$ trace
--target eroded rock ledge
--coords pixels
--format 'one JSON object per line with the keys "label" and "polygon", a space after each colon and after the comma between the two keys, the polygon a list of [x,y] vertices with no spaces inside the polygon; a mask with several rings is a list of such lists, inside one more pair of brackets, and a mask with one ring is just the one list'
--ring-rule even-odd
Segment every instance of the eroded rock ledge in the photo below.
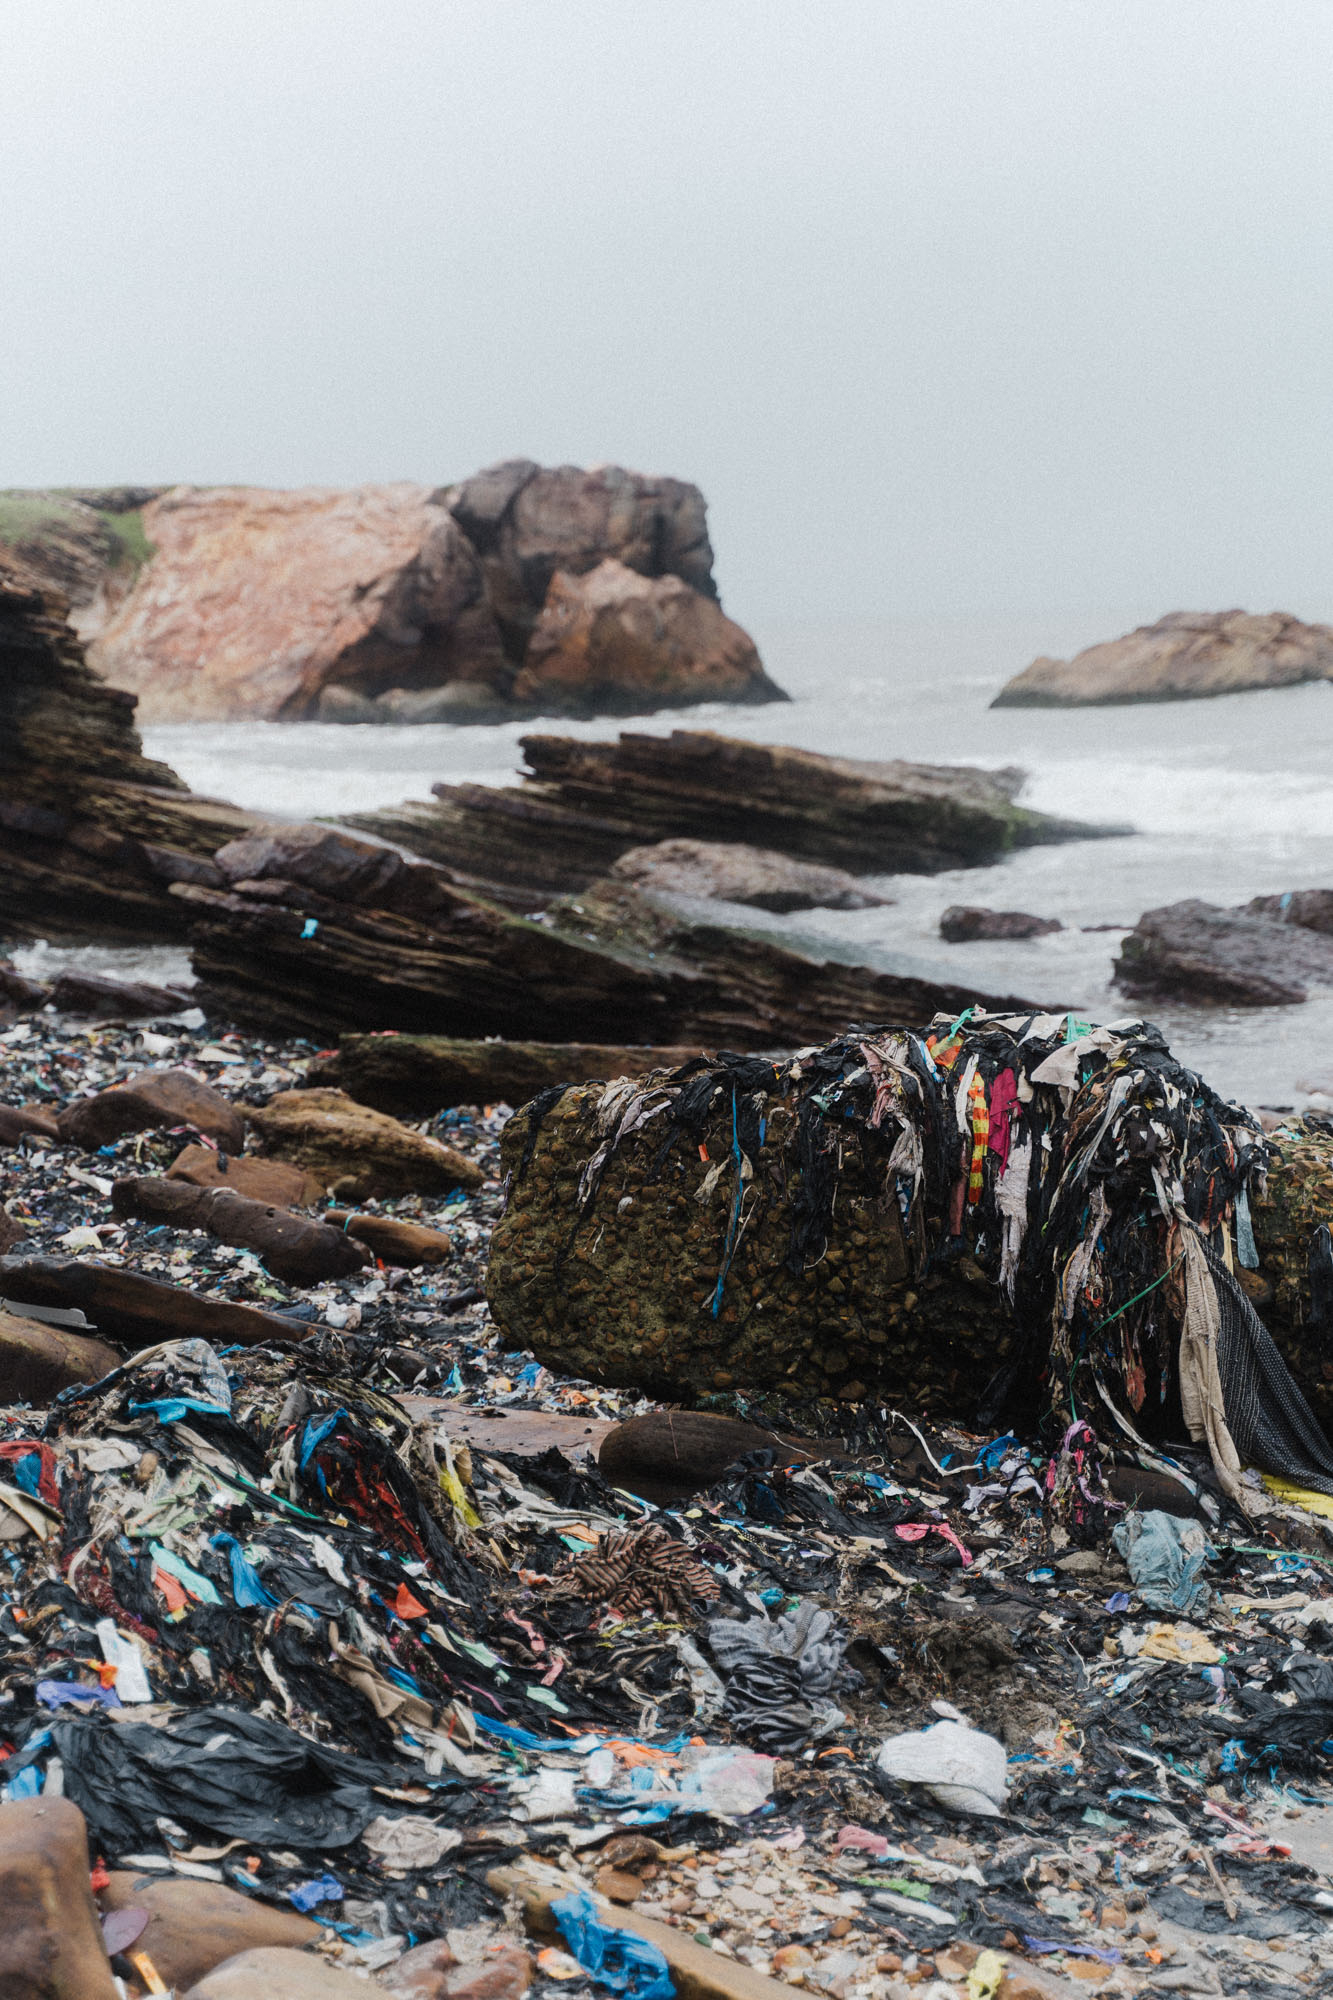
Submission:
{"label": "eroded rock ledge", "polygon": [[435,801],[350,817],[349,823],[444,863],[532,908],[547,897],[585,889],[632,847],[684,838],[739,843],[861,875],[902,872],[927,873],[994,862],[1015,848],[1124,831],[1053,818],[1016,804],[1022,772],[837,758],[784,746],[756,744],[712,732],[674,729],[668,736],[622,732],[617,741],[589,743],[557,735],[530,735],[521,742],[528,767],[520,786],[436,785]]}
{"label": "eroded rock ledge", "polygon": [[169,767],[145,757],[134,723],[134,696],[105,685],[89,667],[67,617],[67,600],[26,565],[0,550],[0,925],[13,936],[68,934],[181,936],[187,927],[187,912],[166,894],[173,880],[218,880],[208,858],[219,845],[255,823],[253,814],[190,794]]}

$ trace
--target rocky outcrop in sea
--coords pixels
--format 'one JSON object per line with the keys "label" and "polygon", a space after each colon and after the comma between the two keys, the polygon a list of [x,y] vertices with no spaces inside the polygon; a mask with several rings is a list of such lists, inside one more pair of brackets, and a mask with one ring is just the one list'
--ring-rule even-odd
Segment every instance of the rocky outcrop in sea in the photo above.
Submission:
{"label": "rocky outcrop in sea", "polygon": [[721,611],[702,493],[689,483],[611,468],[548,468],[517,459],[447,488],[402,482],[345,489],[178,488],[76,495],[0,494],[0,541],[69,597],[95,667],[109,683],[140,696],[144,720],[313,719],[348,722],[486,721],[539,711],[634,713],[711,699],[747,702],[781,699],[748,635]]}
{"label": "rocky outcrop in sea", "polygon": [[1259,616],[1235,610],[1214,613],[1175,612],[1119,638],[1089,647],[1068,661],[1041,656],[1003,686],[992,707],[1093,705],[1171,700],[1228,694],[1250,689],[1273,688],[1333,678],[1333,626],[1305,623],[1283,612]]}

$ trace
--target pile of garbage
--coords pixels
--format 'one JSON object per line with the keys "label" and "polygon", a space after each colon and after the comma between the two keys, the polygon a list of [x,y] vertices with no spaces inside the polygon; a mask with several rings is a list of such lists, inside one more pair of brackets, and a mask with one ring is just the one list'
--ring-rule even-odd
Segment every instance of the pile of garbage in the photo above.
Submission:
{"label": "pile of garbage", "polygon": [[[546,1090],[509,1125],[502,1150],[513,1193],[493,1243],[488,1294],[500,1325],[551,1363],[604,1379],[706,1394],[714,1390],[821,1396],[851,1403],[904,1399],[978,1420],[1108,1423],[1137,1457],[1166,1432],[1207,1441],[1215,1475],[1233,1501],[1252,1509],[1241,1464],[1333,1493],[1333,1449],[1251,1298],[1265,1290],[1257,1230],[1270,1248],[1268,1179],[1283,1157],[1250,1113],[1223,1100],[1171,1054],[1159,1030],[1138,1020],[1099,1027],[1066,1014],[991,1015],[974,1006],[921,1032],[864,1028],[783,1062],[725,1053],[654,1074]],[[1326,1380],[1317,1368],[1305,1386],[1322,1399]]]}
{"label": "pile of garbage", "polygon": [[[316,1051],[175,1027],[156,1045],[126,1029],[61,1031],[44,1018],[4,1044],[6,1100],[51,1105],[54,1132],[30,1128],[4,1151],[5,1205],[23,1240],[0,1265],[10,1317],[114,1348],[99,1375],[0,1409],[0,1883],[22,1919],[0,1937],[0,1991],[90,1999],[166,1991],[208,2000],[384,1991],[472,2000],[551,1994],[761,1998],[783,1983],[844,2000],[1018,2000],[1034,1993],[1315,1993],[1333,1972],[1333,1859],[1317,1828],[1333,1792],[1333,1500],[1289,1484],[1256,1519],[1218,1478],[1206,1438],[1133,1459],[1112,1422],[1065,1421],[1048,1439],[865,1404],[820,1436],[673,1408],[551,1371],[496,1330],[481,1292],[505,1109],[481,1107],[420,1129],[471,1164],[467,1189],[368,1198],[357,1212],[451,1236],[446,1265],[374,1263],[304,1288],[273,1276],[254,1251],[113,1209],[114,1187],[206,1142],[200,1126],[146,1126],[86,1151],[60,1133],[69,1109],[169,1061],[248,1117],[300,1082]],[[12,1298],[34,1265],[171,1285],[180,1309],[263,1307],[262,1339],[116,1338],[95,1316]]]}

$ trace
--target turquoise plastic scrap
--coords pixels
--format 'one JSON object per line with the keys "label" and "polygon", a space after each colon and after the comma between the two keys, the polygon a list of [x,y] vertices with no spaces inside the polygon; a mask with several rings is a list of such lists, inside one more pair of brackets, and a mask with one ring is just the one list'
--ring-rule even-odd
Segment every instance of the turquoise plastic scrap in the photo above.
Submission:
{"label": "turquoise plastic scrap", "polygon": [[190,1595],[200,1602],[214,1606],[222,1606],[223,1600],[212,1582],[158,1542],[152,1542],[150,1546],[150,1553],[154,1564],[176,1578]]}
{"label": "turquoise plastic scrap", "polygon": [[595,1984],[637,2000],[674,2000],[675,1988],[666,1957],[656,1945],[632,1932],[602,1923],[590,1894],[576,1890],[552,1902],[551,1912],[570,1951]]}

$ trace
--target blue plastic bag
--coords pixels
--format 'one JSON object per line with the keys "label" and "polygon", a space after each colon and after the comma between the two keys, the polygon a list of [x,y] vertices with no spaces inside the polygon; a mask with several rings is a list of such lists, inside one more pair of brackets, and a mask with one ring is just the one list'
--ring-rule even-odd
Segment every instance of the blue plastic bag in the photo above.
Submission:
{"label": "blue plastic bag", "polygon": [[296,1886],[288,1891],[289,1900],[301,1913],[307,1913],[321,1904],[343,1901],[345,1894],[344,1886],[338,1878],[327,1872],[321,1876]]}
{"label": "blue plastic bag", "polygon": [[550,1907],[569,1950],[595,1983],[636,2000],[674,2000],[675,1990],[666,1958],[659,1948],[635,1933],[603,1924],[587,1891],[575,1891],[555,1900]]}

